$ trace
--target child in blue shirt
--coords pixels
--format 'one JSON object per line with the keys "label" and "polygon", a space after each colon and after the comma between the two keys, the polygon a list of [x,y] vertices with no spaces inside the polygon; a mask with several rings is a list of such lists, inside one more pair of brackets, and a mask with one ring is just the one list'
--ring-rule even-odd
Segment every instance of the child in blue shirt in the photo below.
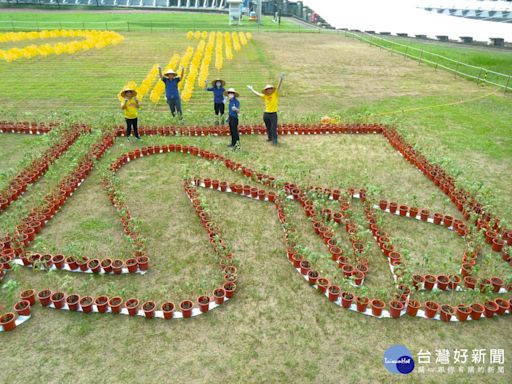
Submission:
{"label": "child in blue shirt", "polygon": [[165,90],[167,102],[168,106],[169,105],[172,116],[175,117],[176,113],[177,112],[180,119],[182,119],[181,101],[178,88],[178,84],[183,77],[184,72],[184,68],[181,66],[181,76],[177,76],[177,73],[172,70],[168,70],[162,75],[162,69],[159,65],[159,74],[161,79],[165,85]]}
{"label": "child in blue shirt", "polygon": [[230,88],[223,94],[228,97],[229,102],[228,111],[228,120],[230,131],[232,141],[229,147],[234,149],[239,148],[240,144],[240,140],[238,130],[238,114],[240,111],[240,103],[238,99],[239,94],[234,88]]}
{"label": "child in blue shirt", "polygon": [[207,87],[208,81],[205,81],[205,90],[208,91],[213,92],[214,98],[214,109],[216,117],[215,123],[216,125],[220,124],[223,120],[225,109],[224,99],[225,85],[225,81],[221,79],[218,79],[211,82],[212,87]]}

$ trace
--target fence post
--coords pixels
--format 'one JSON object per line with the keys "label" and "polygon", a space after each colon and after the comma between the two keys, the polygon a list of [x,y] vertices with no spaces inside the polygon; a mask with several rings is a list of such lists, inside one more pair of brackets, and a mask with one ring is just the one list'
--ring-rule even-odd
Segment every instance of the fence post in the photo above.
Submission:
{"label": "fence post", "polygon": [[480,84],[480,80],[482,69],[481,67],[478,75],[477,84],[478,85]]}
{"label": "fence post", "polygon": [[127,31],[130,32],[129,20],[128,22],[127,20]]}
{"label": "fence post", "polygon": [[408,48],[410,47],[406,46],[406,49],[404,55],[404,59],[408,58],[407,57]]}
{"label": "fence post", "polygon": [[459,63],[457,60],[457,63],[455,71],[455,76],[456,78],[458,71]]}
{"label": "fence post", "polygon": [[504,92],[505,94],[508,89],[509,83],[511,78],[510,74],[507,80],[506,86],[505,87]]}
{"label": "fence post", "polygon": [[12,30],[14,33],[15,29],[14,23],[12,20],[11,22]]}
{"label": "fence post", "polygon": [[421,62],[424,50],[422,48],[419,60],[419,64],[421,64]]}
{"label": "fence post", "polygon": [[105,30],[108,30],[108,24],[109,23],[105,22]]}
{"label": "fence post", "polygon": [[61,31],[62,29],[62,22],[59,22],[60,28]]}

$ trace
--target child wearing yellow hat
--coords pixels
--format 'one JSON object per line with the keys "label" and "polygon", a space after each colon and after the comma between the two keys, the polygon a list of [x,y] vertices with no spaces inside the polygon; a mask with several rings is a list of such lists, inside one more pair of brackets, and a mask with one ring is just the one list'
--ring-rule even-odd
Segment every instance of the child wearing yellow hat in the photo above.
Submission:
{"label": "child wearing yellow hat", "polygon": [[124,100],[121,105],[121,109],[124,110],[124,114],[126,122],[127,128],[126,135],[129,140],[130,137],[132,128],[133,128],[133,132],[136,139],[140,139],[138,131],[138,110],[140,106],[139,102],[137,98],[137,94],[136,90],[130,88],[126,88],[121,92],[121,96]]}

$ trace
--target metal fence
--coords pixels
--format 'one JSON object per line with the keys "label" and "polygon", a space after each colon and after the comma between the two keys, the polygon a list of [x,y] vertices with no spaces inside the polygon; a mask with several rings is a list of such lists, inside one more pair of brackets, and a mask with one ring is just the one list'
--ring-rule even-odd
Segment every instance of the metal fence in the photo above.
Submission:
{"label": "metal fence", "polygon": [[413,60],[433,66],[435,69],[441,68],[455,74],[471,80],[475,81],[479,84],[489,84],[502,88],[505,92],[512,91],[512,83],[511,74],[505,74],[481,67],[472,65],[449,58],[442,55],[431,52],[427,50],[399,43],[364,32],[356,32],[344,31],[344,34],[357,39]]}

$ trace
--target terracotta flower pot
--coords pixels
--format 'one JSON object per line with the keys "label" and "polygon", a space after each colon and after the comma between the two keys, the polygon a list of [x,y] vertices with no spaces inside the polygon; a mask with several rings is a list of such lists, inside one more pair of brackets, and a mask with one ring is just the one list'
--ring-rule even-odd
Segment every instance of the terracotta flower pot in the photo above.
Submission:
{"label": "terracotta flower pot", "polygon": [[493,288],[493,292],[496,293],[504,286],[504,282],[501,278],[497,277],[492,277],[491,279],[491,283]]}
{"label": "terracotta flower pot", "polygon": [[421,209],[420,215],[420,219],[423,221],[427,221],[430,215],[430,214],[429,210],[423,209],[422,211]]}
{"label": "terracotta flower pot", "polygon": [[101,271],[101,264],[99,259],[93,259],[88,261],[88,267],[92,272],[97,274],[98,273]]}
{"label": "terracotta flower pot", "polygon": [[153,301],[146,301],[142,306],[143,311],[145,316],[147,319],[151,319],[154,318],[156,309],[156,303]]}
{"label": "terracotta flower pot", "polygon": [[236,283],[232,282],[226,282],[223,284],[223,288],[226,292],[226,297],[228,298],[232,298],[235,292],[236,288]]}
{"label": "terracotta flower pot", "polygon": [[118,259],[112,261],[111,267],[114,274],[120,274],[122,273],[122,269],[124,264],[122,260]]}
{"label": "terracotta flower pot", "polygon": [[16,327],[16,317],[14,313],[10,312],[6,313],[0,317],[0,324],[6,332],[14,330]]}
{"label": "terracotta flower pot", "polygon": [[63,255],[55,255],[52,257],[52,261],[53,265],[55,265],[56,268],[61,269],[64,267],[65,263],[65,256]]}
{"label": "terracotta flower pot", "polygon": [[147,271],[149,268],[149,257],[145,256],[140,256],[136,258],[138,266],[138,268],[142,271]]}
{"label": "terracotta flower pot", "polygon": [[15,311],[17,312],[19,316],[29,316],[31,312],[31,305],[29,301],[27,300],[20,300],[22,301],[18,301],[14,306]]}
{"label": "terracotta flower pot", "polygon": [[385,303],[381,300],[378,299],[374,299],[370,302],[372,310],[372,314],[377,317],[380,317],[385,306]]}
{"label": "terracotta flower pot", "polygon": [[67,304],[70,311],[77,311],[79,307],[80,297],[79,295],[75,294],[71,294],[66,297],[66,304]]}
{"label": "terracotta flower pot", "polygon": [[175,304],[172,302],[166,302],[161,305],[161,309],[163,313],[164,319],[166,319],[168,320],[173,318],[175,308]]}
{"label": "terracotta flower pot", "polygon": [[183,300],[179,305],[179,306],[184,318],[188,318],[191,317],[192,313],[193,305],[194,305],[192,301],[190,300]]}
{"label": "terracotta flower pot", "polygon": [[134,273],[137,271],[138,263],[137,265],[137,260],[134,258],[130,258],[125,261],[125,264],[128,269],[129,273]]}
{"label": "terracotta flower pot", "polygon": [[437,287],[441,290],[446,290],[448,286],[449,280],[448,276],[444,275],[438,275],[437,278]]}
{"label": "terracotta flower pot", "polygon": [[470,276],[465,276],[464,279],[464,286],[469,289],[474,289],[476,285],[477,281],[474,277]]}
{"label": "terracotta flower pot", "polygon": [[132,299],[128,299],[125,303],[125,307],[127,308],[129,316],[134,316],[138,314],[139,308],[139,300],[135,298],[130,298]]}
{"label": "terracotta flower pot", "polygon": [[110,258],[106,258],[101,261],[101,267],[105,273],[111,273],[113,269],[112,266],[112,261]]}
{"label": "terracotta flower pot", "polygon": [[432,290],[437,281],[437,277],[433,275],[425,275],[424,278],[424,285],[425,289],[430,290]]}
{"label": "terracotta flower pot", "polygon": [[108,296],[102,295],[95,298],[95,304],[99,313],[104,313],[108,311],[109,301],[109,300]]}
{"label": "terracotta flower pot", "polygon": [[318,272],[313,270],[309,270],[307,274],[309,284],[314,285],[316,284],[319,277],[319,273]]}
{"label": "terracotta flower pot", "polygon": [[122,308],[123,300],[121,297],[117,296],[110,298],[108,304],[111,309],[112,313],[120,314]]}

